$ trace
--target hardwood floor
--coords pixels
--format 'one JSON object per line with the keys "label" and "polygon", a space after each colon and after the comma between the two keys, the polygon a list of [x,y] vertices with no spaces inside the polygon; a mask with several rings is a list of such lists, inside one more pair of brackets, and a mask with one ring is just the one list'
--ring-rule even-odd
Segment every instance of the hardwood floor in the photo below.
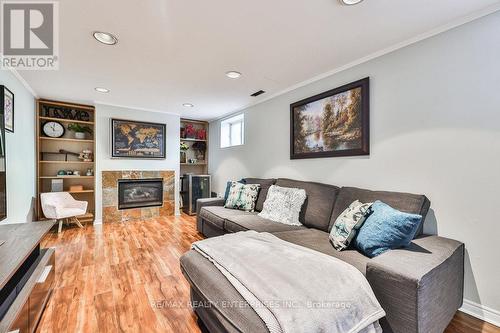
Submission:
{"label": "hardwood floor", "polygon": [[[88,226],[84,229],[74,228],[65,228],[62,233],[52,232],[43,241],[44,247],[56,247],[56,287],[38,328],[38,332],[49,333],[58,332],[166,332],[200,332],[196,322],[196,318],[186,303],[189,299],[189,286],[181,273],[179,266],[179,257],[190,248],[191,243],[202,238],[196,231],[194,218],[184,215],[180,217],[164,218],[141,222],[113,223],[97,226]],[[445,333],[467,333],[471,332],[500,333],[500,329],[458,312]]]}

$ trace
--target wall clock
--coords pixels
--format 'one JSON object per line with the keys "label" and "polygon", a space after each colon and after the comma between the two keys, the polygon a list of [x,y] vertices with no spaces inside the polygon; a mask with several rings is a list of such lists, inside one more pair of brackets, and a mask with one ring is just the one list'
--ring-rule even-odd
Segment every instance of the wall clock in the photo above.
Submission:
{"label": "wall clock", "polygon": [[64,127],[61,123],[53,121],[49,121],[43,125],[43,132],[46,136],[54,138],[59,138],[63,136],[65,132],[65,128]]}

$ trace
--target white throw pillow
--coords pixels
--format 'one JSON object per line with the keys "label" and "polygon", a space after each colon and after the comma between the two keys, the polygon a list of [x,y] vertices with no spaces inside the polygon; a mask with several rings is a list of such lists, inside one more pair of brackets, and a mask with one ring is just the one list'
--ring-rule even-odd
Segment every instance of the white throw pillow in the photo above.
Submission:
{"label": "white throw pillow", "polygon": [[301,209],[306,199],[306,192],[302,189],[281,187],[279,186],[273,185],[269,188],[262,212],[258,214],[260,217],[284,224],[300,226],[302,225],[299,219]]}
{"label": "white throw pillow", "polygon": [[373,203],[366,203],[364,204],[357,200],[350,204],[350,206],[341,213],[337,218],[330,232],[329,238],[336,250],[340,251],[348,247],[350,243],[354,238],[361,227],[371,212],[371,207]]}

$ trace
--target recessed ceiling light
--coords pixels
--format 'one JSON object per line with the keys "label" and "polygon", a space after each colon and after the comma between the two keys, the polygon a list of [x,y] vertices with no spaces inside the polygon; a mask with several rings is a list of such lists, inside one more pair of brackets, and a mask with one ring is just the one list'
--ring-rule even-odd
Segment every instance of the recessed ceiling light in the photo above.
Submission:
{"label": "recessed ceiling light", "polygon": [[98,41],[104,44],[109,45],[114,45],[118,43],[118,41],[117,37],[116,37],[110,33],[104,32],[96,31],[94,32],[93,33],[93,37]]}
{"label": "recessed ceiling light", "polygon": [[345,5],[355,5],[360,3],[364,0],[340,0],[341,3]]}
{"label": "recessed ceiling light", "polygon": [[96,91],[100,93],[109,93],[110,91],[111,90],[101,87],[96,87],[95,90]]}
{"label": "recessed ceiling light", "polygon": [[235,71],[228,71],[227,73],[226,71],[226,76],[232,79],[236,79],[242,76],[243,75],[239,72]]}
{"label": "recessed ceiling light", "polygon": [[190,103],[183,103],[184,108],[185,107],[189,107],[190,108],[194,107],[194,105]]}

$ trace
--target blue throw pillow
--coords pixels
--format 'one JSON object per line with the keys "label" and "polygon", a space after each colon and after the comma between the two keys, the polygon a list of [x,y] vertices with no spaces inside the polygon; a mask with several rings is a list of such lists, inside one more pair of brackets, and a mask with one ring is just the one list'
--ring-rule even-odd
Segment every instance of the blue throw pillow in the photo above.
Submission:
{"label": "blue throw pillow", "polygon": [[[224,198],[225,203],[226,202],[229,195],[230,190],[232,182],[233,181],[228,181],[226,187]],[[243,179],[242,179],[238,181],[239,183],[244,184],[247,182]]]}
{"label": "blue throw pillow", "polygon": [[367,256],[371,258],[379,255],[389,250],[408,246],[415,235],[422,220],[422,216],[417,214],[410,214],[399,211],[380,201],[375,201],[371,208],[373,212],[368,217],[359,232],[355,240],[355,247]]}

